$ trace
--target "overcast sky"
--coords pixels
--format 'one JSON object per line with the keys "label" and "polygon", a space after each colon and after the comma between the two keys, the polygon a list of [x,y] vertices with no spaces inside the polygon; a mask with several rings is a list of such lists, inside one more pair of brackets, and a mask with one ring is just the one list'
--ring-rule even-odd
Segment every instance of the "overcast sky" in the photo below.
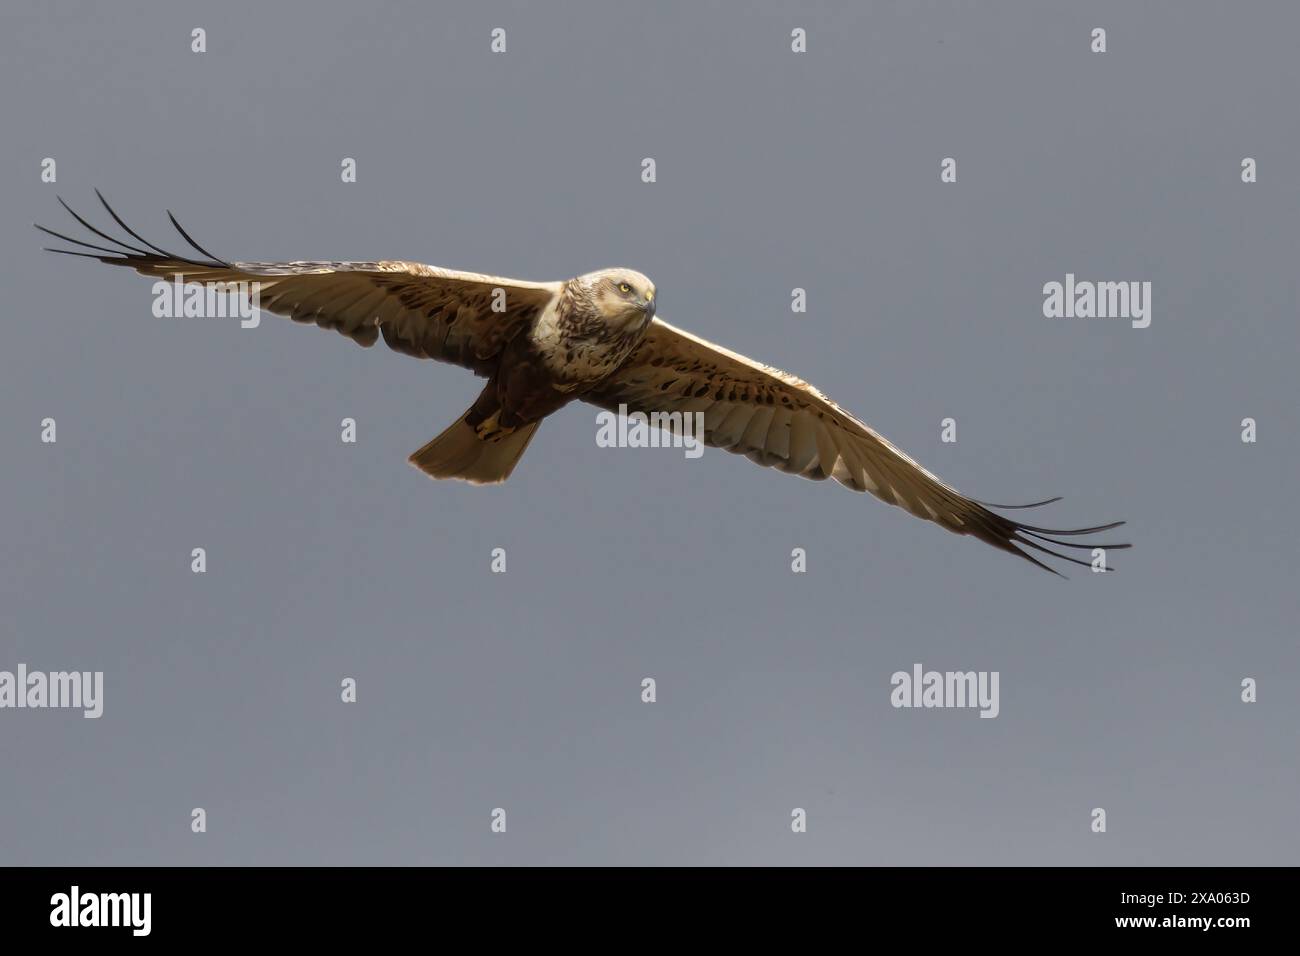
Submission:
{"label": "overcast sky", "polygon": [[[19,0],[0,11],[2,276],[0,669],[103,671],[104,713],[0,709],[0,861],[19,864],[1294,864],[1297,860],[1297,451],[1297,8],[1291,3],[608,3],[77,3]],[[803,482],[718,451],[597,448],[596,410],[575,404],[546,422],[508,484],[493,489],[429,481],[404,460],[465,410],[482,385],[468,374],[267,315],[255,330],[227,320],[154,318],[149,281],[87,260],[47,255],[31,222],[73,227],[55,193],[106,225],[94,186],[148,239],[169,244],[168,208],[202,244],[228,259],[403,259],[542,280],[627,264],[655,279],[663,319],[808,379],[968,495],[1002,503],[1064,495],[1034,522],[1061,527],[1127,518],[1134,551],[1112,555],[1112,576],[1074,569],[1067,581],[830,483]],[[1044,284],[1077,279],[1151,282],[1151,324],[1043,316]],[[1000,710],[892,708],[890,676],[923,668],[999,672]],[[1092,28],[1107,29],[1107,52],[1090,52]],[[1257,160],[1258,183],[1241,182],[1242,158]],[[943,158],[957,159],[957,182],[939,181]],[[492,549],[506,549],[507,573],[490,572]],[[807,313],[791,313],[794,287],[807,289]],[[807,53],[791,52],[793,28],[807,30]],[[206,549],[207,572],[191,573],[192,549]],[[807,573],[791,572],[792,549],[806,549]],[[57,420],[57,443],[41,443],[44,418]],[[357,160],[357,182],[341,182],[343,158]]]}

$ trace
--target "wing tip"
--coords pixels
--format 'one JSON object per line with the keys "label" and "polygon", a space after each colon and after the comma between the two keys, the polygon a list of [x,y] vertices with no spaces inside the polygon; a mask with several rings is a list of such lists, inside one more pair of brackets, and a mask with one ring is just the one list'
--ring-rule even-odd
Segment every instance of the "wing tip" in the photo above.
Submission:
{"label": "wing tip", "polygon": [[[1039,567],[1065,578],[1063,573],[1023,550],[1029,548],[1057,559],[1087,568],[1097,573],[1113,573],[1116,569],[1105,560],[1105,551],[1132,549],[1132,542],[1113,542],[1061,541],[1058,537],[1079,537],[1111,530],[1128,524],[1123,520],[1085,528],[1049,529],[1025,524],[990,510],[991,506],[972,500],[988,518],[982,523],[980,538],[1018,555]],[[1060,547],[1103,553],[1100,564],[1053,550],[1048,544]],[[1030,505],[1008,507],[1035,507],[1062,499],[1058,497]]]}
{"label": "wing tip", "polygon": [[[105,262],[146,267],[160,265],[168,262],[204,268],[231,268],[232,264],[206,251],[193,240],[168,210],[168,215],[173,225],[189,245],[202,255],[209,258],[205,261],[175,254],[145,240],[129,227],[110,205],[99,188],[93,188],[95,195],[119,227],[131,237],[147,248],[140,248],[98,229],[71,207],[60,195],[56,195],[57,201],[81,226],[91,233],[113,244],[116,248],[107,248],[62,234],[34,222],[35,228],[75,245],[99,251],[108,256],[93,256],[82,253],[78,254]],[[72,251],[42,247],[47,251],[67,253]]]}

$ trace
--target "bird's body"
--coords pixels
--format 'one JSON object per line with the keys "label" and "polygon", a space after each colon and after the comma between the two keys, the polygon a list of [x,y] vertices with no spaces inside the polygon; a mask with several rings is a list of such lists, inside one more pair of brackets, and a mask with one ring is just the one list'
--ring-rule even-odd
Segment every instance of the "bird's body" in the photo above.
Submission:
{"label": "bird's body", "polygon": [[461,365],[488,380],[480,395],[460,419],[412,455],[410,461],[433,478],[456,478],[480,484],[506,481],[544,419],[576,399],[613,411],[702,415],[705,444],[746,456],[758,464],[813,479],[830,478],[960,534],[971,535],[1051,571],[1024,547],[1080,564],[1090,564],[1044,547],[1044,542],[1081,549],[1128,547],[1058,540],[1111,529],[1122,522],[1081,529],[1052,530],[1016,522],[957,492],[803,380],[699,338],[655,318],[655,287],[645,275],[626,268],[604,269],[561,282],[530,282],[393,260],[368,262],[226,262],[201,249],[172,218],[180,234],[204,259],[175,255],[141,238],[104,202],[106,211],[134,242],[112,237],[72,212],[77,221],[115,249],[40,229],[95,253],[55,250],[131,267],[148,276],[195,282],[256,284],[262,309],[335,330],[366,347],[381,338],[396,352]]}
{"label": "bird's body", "polygon": [[609,378],[639,344],[654,315],[654,288],[645,276],[627,269],[607,269],[558,283],[549,302],[508,340],[493,363],[486,367],[490,379],[477,400],[461,419],[411,456],[411,462],[433,478],[458,478],[476,483],[495,483],[508,478],[542,420]]}

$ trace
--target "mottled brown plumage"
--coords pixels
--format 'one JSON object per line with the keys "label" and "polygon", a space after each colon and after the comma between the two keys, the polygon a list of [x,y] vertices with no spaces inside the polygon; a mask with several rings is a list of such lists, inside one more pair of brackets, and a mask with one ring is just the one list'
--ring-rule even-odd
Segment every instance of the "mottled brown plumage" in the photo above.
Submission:
{"label": "mottled brown plumage", "polygon": [[1052,571],[1025,548],[1088,566],[1088,562],[1046,548],[1045,543],[1081,549],[1129,547],[1059,540],[1112,529],[1123,522],[1079,529],[1051,530],[1017,522],[956,491],[803,380],[747,358],[655,319],[655,288],[643,274],[627,269],[601,270],[561,282],[530,282],[400,261],[346,262],[230,262],[212,257],[171,221],[202,258],[176,255],[142,239],[104,202],[106,211],[134,242],[112,237],[73,212],[78,222],[113,248],[38,229],[94,252],[53,249],[130,267],[146,275],[195,282],[256,282],[263,309],[336,331],[369,348],[381,337],[390,348],[408,355],[460,365],[489,380],[480,396],[459,420],[411,456],[412,463],[431,476],[494,484],[508,479],[543,419],[577,398],[611,410],[702,414],[705,442],[782,471],[817,480],[831,478],[959,534],[970,535]]}

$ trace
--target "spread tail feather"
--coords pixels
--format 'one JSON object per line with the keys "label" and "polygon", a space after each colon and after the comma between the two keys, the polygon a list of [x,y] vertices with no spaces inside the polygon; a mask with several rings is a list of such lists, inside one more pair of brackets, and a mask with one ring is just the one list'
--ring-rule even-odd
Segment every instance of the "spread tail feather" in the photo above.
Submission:
{"label": "spread tail feather", "polygon": [[476,484],[503,483],[511,474],[539,426],[540,421],[510,429],[499,426],[495,414],[475,428],[468,420],[473,412],[473,407],[455,423],[410,456],[409,462],[434,479],[454,478]]}

